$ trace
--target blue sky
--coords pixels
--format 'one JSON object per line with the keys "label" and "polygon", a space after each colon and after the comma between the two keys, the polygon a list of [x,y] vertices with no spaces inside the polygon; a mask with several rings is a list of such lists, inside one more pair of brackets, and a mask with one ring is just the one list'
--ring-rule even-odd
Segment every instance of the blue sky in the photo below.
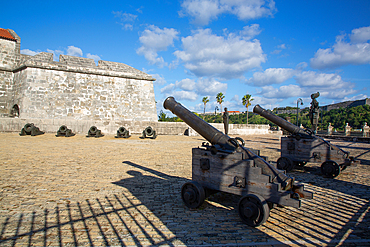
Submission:
{"label": "blue sky", "polygon": [[257,104],[270,109],[281,106],[296,106],[298,98],[302,98],[304,103],[303,107],[310,107],[311,93],[320,92],[319,103],[325,105],[343,101],[368,98],[370,94],[370,1],[314,1],[211,0],[152,1],[17,1],[16,6],[10,1],[3,1],[0,10],[0,27],[13,29],[21,38],[21,53],[32,55],[42,52],[54,53],[54,59],[58,60],[60,54],[64,54],[124,63],[150,74],[156,79],[154,86],[158,112],[163,109],[162,104],[164,99],[171,95],[192,111],[203,112],[202,98],[208,96],[210,100],[205,111],[214,111],[216,104],[215,94],[222,92],[225,96],[223,106],[231,110],[245,111],[241,99],[246,94],[252,94],[252,107]]}

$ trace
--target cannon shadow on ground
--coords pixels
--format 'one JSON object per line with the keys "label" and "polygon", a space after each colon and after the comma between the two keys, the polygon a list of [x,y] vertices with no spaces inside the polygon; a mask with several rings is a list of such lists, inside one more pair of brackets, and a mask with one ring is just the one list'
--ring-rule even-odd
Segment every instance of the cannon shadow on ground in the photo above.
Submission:
{"label": "cannon shadow on ground", "polygon": [[[348,183],[334,185],[330,188],[326,188],[325,179],[320,177],[321,181],[317,186],[308,186],[311,191],[315,193],[316,200],[305,200],[301,209],[296,209],[288,207],[282,208],[277,207],[271,211],[270,218],[265,225],[258,228],[250,228],[242,224],[235,209],[240,197],[224,193],[219,193],[209,197],[205,204],[198,210],[191,210],[185,207],[181,201],[180,188],[187,180],[179,177],[173,176],[127,161],[123,163],[135,167],[135,172],[131,171],[132,178],[122,180],[115,183],[126,188],[166,225],[168,229],[185,245],[198,244],[197,239],[202,239],[203,243],[214,244],[228,243],[233,244],[263,243],[268,244],[310,244],[315,245],[347,243],[365,244],[370,238],[364,230],[369,226],[366,220],[369,216],[369,200],[357,195],[368,192],[368,187],[356,184],[351,184],[353,191],[358,191],[356,195],[348,194],[348,190],[338,191],[333,188],[343,186],[348,187]],[[166,213],[162,212],[163,207],[158,207],[158,203],[168,209]],[[136,170],[139,169],[150,175],[144,175]],[[363,236],[359,239],[356,234],[363,232]],[[339,184],[344,181],[335,181]],[[324,184],[322,188],[320,183]]]}
{"label": "cannon shadow on ground", "polygon": [[[170,241],[176,240],[187,246],[196,245],[236,245],[238,244],[246,246],[265,241],[269,237],[257,228],[247,227],[239,218],[237,211],[233,208],[238,204],[239,197],[222,193],[211,197],[198,209],[194,210],[188,209],[183,203],[181,199],[181,186],[190,180],[181,177],[169,175],[153,169],[127,161],[123,161],[125,165],[132,166],[133,170],[126,172],[133,177],[120,180],[113,183],[127,189],[136,198],[164,225],[166,230],[172,233],[174,237],[173,239],[165,239],[160,243],[155,243],[155,245],[162,244],[174,244]],[[272,237],[270,240],[277,244],[282,244]],[[158,229],[158,234],[162,229]]]}
{"label": "cannon shadow on ground", "polygon": [[[0,246],[14,246],[18,245],[27,246],[37,245],[50,246],[61,246],[65,245],[82,246],[156,246],[164,245],[175,246],[183,245],[190,246],[209,244],[222,246],[229,245],[237,245],[253,246],[257,242],[267,241],[268,236],[257,229],[246,227],[239,219],[236,212],[232,210],[230,204],[235,202],[236,197],[230,197],[221,205],[217,206],[218,200],[224,201],[223,197],[216,197],[204,205],[198,210],[189,210],[182,204],[179,191],[183,183],[187,182],[187,179],[169,175],[131,162],[126,161],[123,165],[129,165],[133,169],[127,172],[131,177],[112,183],[122,187],[122,193],[110,195],[103,198],[89,199],[83,202],[69,203],[57,207],[52,210],[46,210],[40,213],[32,212],[31,214],[23,213],[0,220]],[[280,242],[270,238],[276,244]]]}

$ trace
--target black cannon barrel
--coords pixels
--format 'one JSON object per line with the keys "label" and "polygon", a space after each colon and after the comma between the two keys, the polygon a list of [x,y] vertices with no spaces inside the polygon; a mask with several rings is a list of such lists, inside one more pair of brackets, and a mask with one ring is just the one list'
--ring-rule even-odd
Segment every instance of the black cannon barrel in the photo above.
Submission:
{"label": "black cannon barrel", "polygon": [[176,115],[186,123],[198,133],[207,140],[213,145],[217,144],[227,149],[232,149],[236,148],[229,144],[230,137],[224,134],[194,114],[184,107],[179,103],[172,97],[168,97],[164,102],[164,108],[171,111],[172,113]]}
{"label": "black cannon barrel", "polygon": [[256,105],[253,110],[253,112],[258,114],[269,120],[280,127],[286,130],[292,134],[294,134],[308,136],[308,133],[304,130],[295,125],[272,113],[264,109],[259,105]]}

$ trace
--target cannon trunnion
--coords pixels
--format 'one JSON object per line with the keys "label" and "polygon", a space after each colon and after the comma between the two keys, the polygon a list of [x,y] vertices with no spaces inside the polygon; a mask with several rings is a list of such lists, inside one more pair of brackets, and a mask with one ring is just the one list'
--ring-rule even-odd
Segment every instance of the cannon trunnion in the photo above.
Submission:
{"label": "cannon trunnion", "polygon": [[206,197],[215,192],[220,191],[242,196],[237,206],[239,215],[243,222],[250,226],[255,227],[261,225],[268,219],[270,210],[275,204],[299,208],[301,205],[301,199],[305,198],[309,199],[313,199],[313,194],[304,190],[304,186],[294,182],[294,179],[286,175],[284,171],[276,169],[261,157],[257,155],[258,151],[244,148],[242,138],[231,138],[216,129],[189,111],[180,104],[172,97],[168,97],[164,103],[164,108],[170,110],[206,139],[210,143],[203,143],[201,147],[192,149],[192,181],[184,184],[181,190],[181,196],[184,203],[188,208],[197,208],[202,205]]}
{"label": "cannon trunnion", "polygon": [[258,105],[253,108],[253,112],[257,113],[291,133],[291,135],[281,138],[281,156],[277,161],[277,168],[290,172],[295,166],[304,166],[307,162],[316,163],[321,163],[321,171],[324,176],[332,178],[337,177],[341,171],[345,169],[349,166],[355,166],[359,162],[354,160],[354,158],[349,156],[349,153],[334,145],[322,138],[314,135],[311,130],[305,130],[298,127],[277,116],[272,113],[267,111]]}

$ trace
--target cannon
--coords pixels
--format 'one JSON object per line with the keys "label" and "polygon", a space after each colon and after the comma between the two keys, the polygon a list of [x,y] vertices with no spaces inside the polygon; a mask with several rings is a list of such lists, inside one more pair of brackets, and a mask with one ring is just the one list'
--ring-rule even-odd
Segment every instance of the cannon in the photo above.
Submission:
{"label": "cannon", "polygon": [[304,186],[294,181],[294,178],[286,175],[285,171],[276,169],[254,151],[243,146],[241,142],[242,138],[231,138],[218,130],[185,108],[172,97],[168,97],[164,102],[164,108],[169,110],[181,119],[208,141],[203,143],[201,147],[192,149],[192,181],[185,183],[181,189],[181,196],[184,203],[187,207],[192,209],[200,207],[207,196],[219,191],[241,196],[240,200],[237,207],[241,220],[249,226],[256,227],[264,224],[269,216],[270,210],[276,205],[291,206],[297,208],[301,207],[301,199],[305,198],[309,199],[313,199],[313,193],[304,190]]}
{"label": "cannon", "polygon": [[93,137],[97,138],[102,137],[104,136],[101,131],[102,130],[100,130],[95,126],[91,126],[88,132],[88,135],[85,137]]}
{"label": "cannon", "polygon": [[45,132],[42,131],[32,123],[27,123],[22,129],[20,134],[18,135],[23,136],[28,135],[35,136],[44,134]]}
{"label": "cannon", "polygon": [[75,135],[75,133],[72,133],[72,130],[67,128],[67,127],[68,126],[62,125],[57,132],[56,137],[70,137]]}
{"label": "cannon", "polygon": [[156,139],[157,135],[155,130],[153,130],[151,126],[148,126],[147,129],[146,127],[142,133],[142,137],[141,137],[142,139],[147,138]]}
{"label": "cannon", "polygon": [[351,156],[349,152],[345,151],[337,146],[332,144],[324,139],[313,134],[312,130],[308,129],[305,130],[283,119],[264,109],[260,106],[256,105],[253,110],[253,112],[258,114],[275,124],[279,126],[290,133],[290,135],[281,138],[281,156],[277,161],[277,168],[289,172],[296,166],[300,166],[302,167],[309,162],[314,163],[321,163],[321,173],[326,177],[332,178],[336,177],[349,166],[355,166],[358,162]]}
{"label": "cannon", "polygon": [[116,134],[115,138],[128,138],[130,137],[129,133],[130,132],[123,127],[120,127],[117,131],[117,136]]}

